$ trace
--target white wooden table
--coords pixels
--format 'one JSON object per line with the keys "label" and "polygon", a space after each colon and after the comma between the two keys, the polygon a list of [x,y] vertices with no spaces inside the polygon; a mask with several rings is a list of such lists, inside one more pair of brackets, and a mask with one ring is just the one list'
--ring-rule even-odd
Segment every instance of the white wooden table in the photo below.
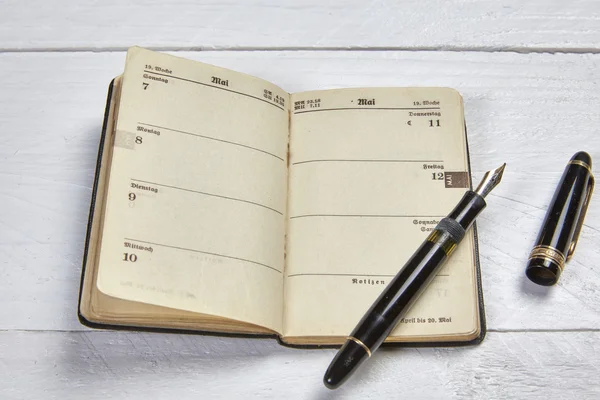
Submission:
{"label": "white wooden table", "polygon": [[[120,1],[0,1],[0,399],[212,398],[361,399],[397,398],[410,399],[600,398],[600,194],[593,198],[576,253],[557,286],[547,289],[530,284],[524,277],[524,265],[556,184],[570,155],[584,149],[600,164],[600,5],[597,1],[425,0],[418,2],[382,1],[254,0],[246,2]],[[329,392],[321,383],[323,372],[334,354],[334,350],[296,350],[279,346],[276,341],[90,330],[78,324],[76,310],[82,254],[105,96],[109,80],[123,70],[125,49],[133,43],[253,74],[274,82],[289,91],[357,86],[451,86],[464,95],[474,177],[506,160],[508,165],[502,185],[495,190],[479,223],[483,281],[489,332],[482,345],[473,348],[383,349],[341,389]]]}

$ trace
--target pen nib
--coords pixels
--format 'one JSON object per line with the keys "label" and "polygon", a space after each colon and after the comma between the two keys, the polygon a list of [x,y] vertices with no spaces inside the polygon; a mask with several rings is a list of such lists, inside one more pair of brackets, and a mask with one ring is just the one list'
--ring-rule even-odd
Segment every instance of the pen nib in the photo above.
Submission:
{"label": "pen nib", "polygon": [[475,191],[476,193],[485,198],[500,182],[506,165],[506,162],[503,165],[496,169],[486,172],[482,180],[479,185]]}

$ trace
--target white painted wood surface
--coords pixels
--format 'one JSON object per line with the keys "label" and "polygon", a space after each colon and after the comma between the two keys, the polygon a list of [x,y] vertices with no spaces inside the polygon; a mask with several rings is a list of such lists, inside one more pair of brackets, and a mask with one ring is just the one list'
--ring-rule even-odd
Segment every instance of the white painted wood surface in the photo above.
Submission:
{"label": "white painted wood surface", "polygon": [[360,0],[338,1],[306,0],[269,0],[200,2],[139,0],[133,1],[105,0],[101,1],[45,0],[10,0],[1,2],[0,25],[0,48],[7,50],[26,49],[38,50],[53,49],[123,49],[135,44],[147,47],[178,49],[303,48],[340,48],[451,49],[460,50],[476,48],[482,50],[553,51],[557,49],[581,52],[598,51],[600,47],[600,11],[595,0],[579,0],[567,2],[559,0],[454,0],[450,1],[424,0],[418,2],[391,0]]}
{"label": "white painted wood surface", "polygon": [[354,375],[352,380],[333,393],[321,384],[323,370],[334,356],[334,350],[296,350],[280,346],[274,341],[174,335],[100,332],[0,332],[1,371],[4,384],[0,391],[2,399],[58,398],[80,398],[89,400],[113,398],[158,399],[390,399],[589,399],[599,399],[598,372],[600,365],[600,332],[546,333],[490,333],[486,342],[474,348],[381,349],[374,358]]}
{"label": "white painted wood surface", "polygon": [[[525,280],[522,269],[565,162],[576,150],[585,150],[600,161],[599,108],[600,57],[598,53],[600,5],[590,0],[567,3],[556,1],[428,1],[412,4],[379,1],[334,3],[255,0],[247,3],[191,4],[187,2],[3,2],[0,6],[0,64],[4,78],[0,82],[0,193],[0,399],[91,398],[282,398],[300,399],[401,397],[409,399],[600,398],[600,207],[597,193],[592,201],[577,251],[556,288],[539,288]],[[451,86],[464,95],[474,177],[506,160],[508,167],[502,184],[489,199],[489,207],[479,221],[483,279],[489,334],[483,344],[473,348],[383,350],[339,392],[326,391],[320,380],[334,351],[284,349],[276,341],[90,330],[77,323],[76,307],[83,243],[106,90],[109,80],[123,70],[124,52],[116,51],[135,43],[163,49],[238,49],[234,51],[180,52],[176,54],[260,76],[292,91],[354,86]],[[263,48],[268,51],[238,51],[243,48]],[[335,51],[365,47],[366,51]]]}

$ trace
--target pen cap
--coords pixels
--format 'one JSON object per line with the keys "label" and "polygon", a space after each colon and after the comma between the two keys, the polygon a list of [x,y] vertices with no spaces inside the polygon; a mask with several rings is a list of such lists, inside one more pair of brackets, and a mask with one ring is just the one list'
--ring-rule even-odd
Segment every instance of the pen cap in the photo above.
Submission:
{"label": "pen cap", "polygon": [[571,159],[566,167],[550,204],[541,229],[529,258],[526,269],[526,276],[536,284],[547,286],[557,283],[565,265],[574,251],[593,189],[594,179],[591,171],[592,161],[590,155],[585,152],[578,152]]}

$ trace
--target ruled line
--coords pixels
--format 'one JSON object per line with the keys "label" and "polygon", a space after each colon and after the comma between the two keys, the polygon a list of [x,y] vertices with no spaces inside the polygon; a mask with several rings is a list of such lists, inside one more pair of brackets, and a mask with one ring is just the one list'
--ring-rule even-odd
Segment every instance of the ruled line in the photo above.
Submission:
{"label": "ruled line", "polygon": [[317,159],[315,160],[308,160],[296,162],[292,163],[292,165],[297,165],[310,163],[325,162],[354,162],[377,163],[443,163],[443,160],[407,160],[385,159],[331,159]]}
{"label": "ruled line", "polygon": [[226,88],[226,87],[208,84],[206,83],[197,81],[190,79],[168,74],[164,74],[155,72],[154,71],[144,70],[144,72],[156,75],[163,76],[188,82],[198,84],[204,86],[226,91],[244,96],[258,100],[265,103],[276,107],[282,110],[286,110],[284,108],[277,104],[268,101],[262,98],[245,93]]}
{"label": "ruled line", "polygon": [[[380,275],[372,274],[356,274],[334,273],[298,273],[296,274],[292,274],[285,276],[288,278],[300,276],[342,276],[363,277],[395,277],[395,274]],[[445,277],[451,276],[448,274],[436,274],[436,276]]]}
{"label": "ruled line", "polygon": [[184,191],[214,197],[235,201],[241,202],[254,205],[270,210],[279,214],[279,215],[283,215],[283,213],[275,209],[265,205],[251,201],[238,198],[231,197],[205,192],[165,184],[154,182],[130,178],[131,181],[143,183]]}
{"label": "ruled line", "polygon": [[131,238],[124,238],[124,240],[129,241],[147,244],[157,246],[174,249],[191,252],[221,257],[250,263],[262,266],[268,268],[281,274],[281,271],[271,266],[255,261],[239,257],[210,252],[200,250],[181,247],[170,245],[152,242]]}
{"label": "ruled line", "polygon": [[147,123],[143,122],[138,122],[138,124],[176,132],[188,135],[202,138],[229,144],[238,146],[253,150],[272,156],[284,162],[286,161],[283,158],[264,150],[250,146],[241,143],[229,141],[195,133],[179,130],[157,125]]}
{"label": "ruled line", "polygon": [[287,275],[288,279],[289,277],[304,276],[344,276],[365,277],[393,277],[396,275],[394,274],[379,275],[373,274],[356,274],[334,273],[296,273],[298,274],[293,274]]}
{"label": "ruled line", "polygon": [[444,218],[446,215],[426,215],[428,216],[420,215],[397,215],[393,214],[389,215],[373,214],[307,214],[303,215],[292,216],[288,219],[308,218],[315,217],[344,217],[355,218]]}
{"label": "ruled line", "polygon": [[412,110],[439,110],[442,108],[438,107],[417,108],[413,107],[408,108],[390,107],[364,107],[366,108],[358,107],[344,107],[340,108],[331,108],[327,109],[323,108],[300,111],[295,111],[294,114],[299,114],[315,112],[332,111],[360,110],[407,110],[405,111]]}

